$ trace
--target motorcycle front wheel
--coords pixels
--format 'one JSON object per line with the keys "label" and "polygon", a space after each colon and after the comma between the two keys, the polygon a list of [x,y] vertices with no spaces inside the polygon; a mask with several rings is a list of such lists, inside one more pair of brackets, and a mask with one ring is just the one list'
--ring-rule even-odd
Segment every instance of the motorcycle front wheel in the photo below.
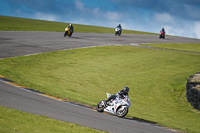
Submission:
{"label": "motorcycle front wheel", "polygon": [[68,36],[67,35],[67,30],[64,34],[64,37]]}
{"label": "motorcycle front wheel", "polygon": [[102,101],[101,101],[97,104],[96,109],[98,112],[103,112],[103,111],[105,107],[105,100],[104,100]]}
{"label": "motorcycle front wheel", "polygon": [[117,116],[121,118],[125,116],[126,116],[126,115],[128,112],[128,107],[123,107],[125,108],[122,107],[118,109],[116,113]]}

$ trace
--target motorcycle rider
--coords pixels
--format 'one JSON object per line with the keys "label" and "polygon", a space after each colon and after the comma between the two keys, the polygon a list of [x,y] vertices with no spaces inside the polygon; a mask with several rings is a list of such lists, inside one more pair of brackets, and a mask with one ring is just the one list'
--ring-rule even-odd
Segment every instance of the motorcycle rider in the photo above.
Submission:
{"label": "motorcycle rider", "polygon": [[165,31],[164,27],[163,27],[160,32],[165,32]]}
{"label": "motorcycle rider", "polygon": [[109,105],[109,101],[113,100],[118,96],[123,99],[124,98],[126,97],[124,96],[128,96],[129,88],[127,87],[125,87],[117,93],[110,96],[105,102],[105,104]]}
{"label": "motorcycle rider", "polygon": [[71,32],[73,33],[74,29],[72,24],[70,24],[69,27]]}
{"label": "motorcycle rider", "polygon": [[73,25],[71,24],[70,23],[69,27],[68,27],[71,32],[71,34],[70,34],[71,36],[74,31]]}
{"label": "motorcycle rider", "polygon": [[120,32],[119,30],[120,34],[122,33],[122,28],[120,23],[116,28],[119,28]]}

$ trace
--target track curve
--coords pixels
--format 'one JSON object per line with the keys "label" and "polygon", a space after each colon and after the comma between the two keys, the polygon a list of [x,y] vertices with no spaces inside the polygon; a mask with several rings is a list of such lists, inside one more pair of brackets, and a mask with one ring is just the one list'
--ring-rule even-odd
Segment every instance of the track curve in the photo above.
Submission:
{"label": "track curve", "polygon": [[[25,90],[19,87],[14,86],[3,81],[0,81],[0,106],[5,106],[27,112],[40,115],[45,115],[52,118],[60,120],[79,124],[85,126],[100,130],[118,133],[124,132],[129,133],[169,133],[173,131],[162,128],[153,124],[141,123],[133,120],[127,119],[122,119],[111,115],[99,113],[90,109],[54,99],[40,95],[31,91]],[[26,32],[18,31],[14,32],[10,31],[0,31],[0,58],[5,58],[33,54],[46,52],[67,49],[79,48],[95,46],[110,45],[129,45],[132,43],[200,43],[200,40],[196,39],[183,38],[175,37],[168,37],[164,40],[158,39],[158,36],[152,35],[130,35],[126,34],[119,37],[115,37],[114,34],[87,33],[74,33],[72,38],[64,38],[63,33],[59,32]]]}
{"label": "track curve", "polygon": [[184,38],[178,37],[167,36],[166,39],[158,39],[158,35],[152,35],[130,34],[122,34],[122,36],[114,36],[114,34],[104,33],[74,33],[72,37],[70,39],[69,37],[65,38],[63,37],[65,33],[61,32],[48,32],[26,31],[0,31],[0,58],[3,58],[19,56],[31,54],[47,52],[59,50],[68,49],[87,47],[95,46],[112,45],[126,45],[142,43],[200,43],[199,39]]}

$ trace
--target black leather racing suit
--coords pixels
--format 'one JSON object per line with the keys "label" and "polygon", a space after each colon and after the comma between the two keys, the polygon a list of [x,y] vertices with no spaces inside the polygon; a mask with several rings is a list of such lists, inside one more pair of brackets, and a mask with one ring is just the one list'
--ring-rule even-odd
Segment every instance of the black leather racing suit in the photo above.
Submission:
{"label": "black leather racing suit", "polygon": [[127,94],[128,97],[128,93],[125,93],[124,90],[120,90],[119,92],[110,96],[106,101],[106,103],[112,100],[113,99],[114,100],[118,95],[120,98],[124,98]]}

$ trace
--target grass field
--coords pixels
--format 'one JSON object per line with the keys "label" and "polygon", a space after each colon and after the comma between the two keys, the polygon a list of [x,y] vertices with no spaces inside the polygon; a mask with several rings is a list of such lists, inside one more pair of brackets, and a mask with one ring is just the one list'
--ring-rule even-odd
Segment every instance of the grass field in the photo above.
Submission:
{"label": "grass field", "polygon": [[86,127],[81,126],[77,124],[70,123],[56,120],[49,118],[45,116],[34,115],[32,114],[16,110],[0,106],[0,115],[1,113],[0,120],[0,132],[3,133],[47,133],[81,133],[106,133],[101,131],[100,131]]}
{"label": "grass field", "polygon": [[200,112],[192,108],[186,99],[186,81],[189,76],[199,71],[200,65],[199,60],[200,54],[186,53],[174,51],[166,51],[155,49],[150,49],[127,46],[106,46],[104,47],[99,47],[58,51],[34,55],[21,57],[8,58],[0,60],[0,74],[20,84],[39,91],[47,93],[51,95],[95,106],[99,101],[106,98],[106,92],[112,93],[116,93],[125,86],[130,87],[130,96],[132,104],[130,108],[128,116],[139,118],[155,122],[160,125],[165,126],[187,132],[200,132],[199,121],[200,123]]}
{"label": "grass field", "polygon": [[[3,31],[49,31],[64,32],[64,28],[67,26],[69,26],[69,23],[56,22],[50,21],[46,21],[30,19],[22,18],[10,17],[4,16],[0,16],[0,30]],[[117,26],[113,26],[113,28],[102,27],[92,26],[87,25],[73,24],[74,26],[74,32],[80,32],[99,33],[114,33],[114,28]],[[129,30],[123,30],[123,33],[130,34],[153,34],[155,33],[150,33],[137,31]]]}

